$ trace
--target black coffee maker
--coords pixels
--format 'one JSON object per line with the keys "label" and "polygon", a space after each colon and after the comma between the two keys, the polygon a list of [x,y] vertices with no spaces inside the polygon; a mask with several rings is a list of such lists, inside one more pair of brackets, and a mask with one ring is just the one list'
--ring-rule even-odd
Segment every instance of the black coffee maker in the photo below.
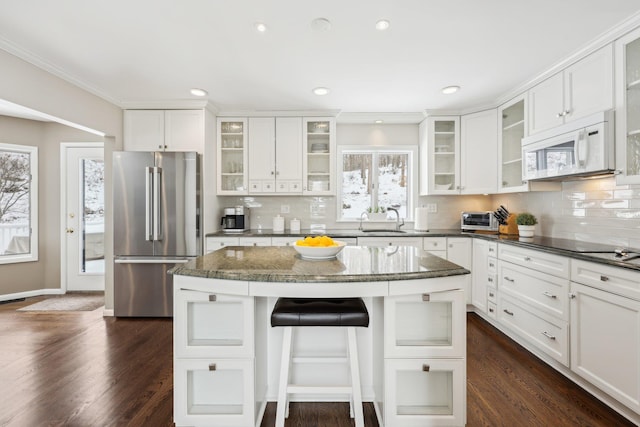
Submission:
{"label": "black coffee maker", "polygon": [[249,229],[249,209],[242,206],[232,207],[224,208],[224,215],[221,220],[222,231],[226,233],[236,233],[245,231]]}

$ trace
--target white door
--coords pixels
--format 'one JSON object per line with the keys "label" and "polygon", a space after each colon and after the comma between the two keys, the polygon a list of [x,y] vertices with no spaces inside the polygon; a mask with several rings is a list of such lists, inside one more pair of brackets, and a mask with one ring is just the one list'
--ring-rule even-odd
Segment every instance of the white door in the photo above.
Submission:
{"label": "white door", "polygon": [[61,167],[62,181],[61,204],[63,208],[63,216],[62,223],[64,227],[61,252],[62,288],[68,291],[93,291],[104,290],[104,156],[102,144],[81,145],[77,144],[62,144],[61,149],[62,169]]}

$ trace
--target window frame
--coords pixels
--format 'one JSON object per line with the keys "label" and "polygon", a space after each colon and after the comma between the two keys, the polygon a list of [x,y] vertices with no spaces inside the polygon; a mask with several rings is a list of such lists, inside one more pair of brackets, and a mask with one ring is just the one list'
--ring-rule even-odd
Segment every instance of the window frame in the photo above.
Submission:
{"label": "window frame", "polygon": [[[342,187],[343,170],[343,158],[344,154],[407,154],[409,157],[409,169],[407,172],[407,216],[404,220],[410,222],[414,220],[413,216],[414,208],[418,202],[418,181],[419,177],[418,164],[418,146],[410,145],[390,145],[386,146],[372,145],[339,145],[337,151],[336,168],[338,181],[337,188],[336,211],[336,222],[344,222],[355,223],[361,220],[358,218],[342,218],[343,186]],[[377,185],[377,173],[375,180]]]}
{"label": "window frame", "polygon": [[8,264],[38,261],[38,147],[33,146],[4,143],[0,142],[0,150],[21,153],[27,153],[30,157],[30,171],[31,179],[29,189],[30,216],[29,220],[30,232],[30,253],[10,255],[0,254],[0,264]]}

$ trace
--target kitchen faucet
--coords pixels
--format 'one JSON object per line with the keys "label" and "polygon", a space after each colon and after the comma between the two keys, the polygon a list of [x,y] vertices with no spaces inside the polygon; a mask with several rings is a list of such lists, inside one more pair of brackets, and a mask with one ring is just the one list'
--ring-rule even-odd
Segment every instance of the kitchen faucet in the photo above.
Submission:
{"label": "kitchen faucet", "polygon": [[368,218],[367,212],[365,211],[364,213],[363,211],[360,217],[360,221],[359,230],[363,230],[362,224],[363,218],[363,216],[367,215]]}
{"label": "kitchen faucet", "polygon": [[401,218],[400,218],[398,210],[390,207],[391,208],[387,208],[387,211],[391,211],[395,212],[396,216],[396,226],[395,230],[398,231],[400,231],[400,227],[405,226],[404,219],[402,219],[402,223],[400,223]]}

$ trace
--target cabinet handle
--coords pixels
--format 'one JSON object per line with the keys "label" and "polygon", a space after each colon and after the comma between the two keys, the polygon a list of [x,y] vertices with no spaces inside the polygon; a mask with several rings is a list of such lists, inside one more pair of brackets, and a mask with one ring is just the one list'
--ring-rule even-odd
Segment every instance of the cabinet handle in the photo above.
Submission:
{"label": "cabinet handle", "polygon": [[563,112],[559,112],[561,113],[557,113],[556,116],[558,118],[564,117],[563,116]]}
{"label": "cabinet handle", "polygon": [[490,268],[491,267],[495,267],[495,264],[493,263],[489,263]]}
{"label": "cabinet handle", "polygon": [[494,293],[492,292],[490,292],[489,295],[490,297],[494,297]]}
{"label": "cabinet handle", "polygon": [[552,340],[556,340],[556,337],[552,335],[545,331],[541,333],[543,334],[541,335],[543,335]]}
{"label": "cabinet handle", "polygon": [[489,248],[488,252],[491,252],[489,253],[494,252],[494,249],[493,248]]}
{"label": "cabinet handle", "polygon": [[515,280],[510,278],[506,276],[504,276],[504,280],[511,282],[515,282]]}
{"label": "cabinet handle", "polygon": [[558,297],[556,295],[552,294],[549,292],[546,291],[542,293],[544,295],[550,298],[555,299]]}
{"label": "cabinet handle", "polygon": [[570,299],[574,299],[576,298],[576,294],[574,293],[569,293],[569,295]]}
{"label": "cabinet handle", "polygon": [[601,281],[605,282],[609,280],[609,277],[602,275],[601,274],[600,279]]}
{"label": "cabinet handle", "polygon": [[430,366],[427,364],[423,364],[422,367],[422,371],[425,372],[429,372],[430,370]]}
{"label": "cabinet handle", "polygon": [[506,309],[502,309],[504,310],[502,311],[508,315],[513,316],[514,314],[514,313]]}
{"label": "cabinet handle", "polygon": [[493,283],[493,279],[494,278],[490,277],[488,278],[488,282],[489,282]]}
{"label": "cabinet handle", "polygon": [[216,365],[215,363],[211,363],[210,365],[209,363],[209,371],[216,371],[217,367],[216,369]]}
{"label": "cabinet handle", "polygon": [[213,294],[210,294],[208,298],[210,302],[216,302],[217,300],[217,295]]}
{"label": "cabinet handle", "polygon": [[429,302],[430,300],[430,294],[422,294],[422,300],[425,302]]}

